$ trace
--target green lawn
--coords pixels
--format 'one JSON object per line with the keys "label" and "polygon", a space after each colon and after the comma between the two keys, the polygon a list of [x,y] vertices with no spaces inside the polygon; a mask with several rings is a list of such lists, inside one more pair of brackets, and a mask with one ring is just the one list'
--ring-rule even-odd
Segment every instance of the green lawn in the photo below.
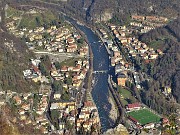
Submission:
{"label": "green lawn", "polygon": [[132,103],[136,102],[136,99],[135,98],[130,91],[129,91],[125,89],[121,88],[117,90],[119,91],[117,92],[119,92],[121,96],[121,100],[124,106],[130,103]]}
{"label": "green lawn", "polygon": [[22,11],[16,9],[11,7],[8,7],[7,11],[6,9],[7,13],[7,17],[12,16],[12,17],[16,16],[19,17],[22,13]]}
{"label": "green lawn", "polygon": [[134,118],[142,125],[149,124],[147,123],[159,122],[161,118],[155,114],[151,112],[147,109],[140,109],[142,110],[133,111],[128,113],[128,115]]}
{"label": "green lawn", "polygon": [[162,41],[164,40],[155,40],[151,42],[150,42],[149,46],[153,48],[155,50],[162,48],[164,46],[162,46],[164,42]]}
{"label": "green lawn", "polygon": [[84,58],[71,58],[66,60],[65,60],[60,63],[61,66],[75,66],[75,62],[81,59],[83,62]]}
{"label": "green lawn", "polygon": [[57,20],[57,19],[54,14],[50,11],[45,11],[44,13],[28,14],[23,15],[23,17],[19,26],[20,28],[22,27],[26,27],[32,29],[37,28],[35,27],[42,26],[44,24],[48,24],[52,22],[53,20]]}

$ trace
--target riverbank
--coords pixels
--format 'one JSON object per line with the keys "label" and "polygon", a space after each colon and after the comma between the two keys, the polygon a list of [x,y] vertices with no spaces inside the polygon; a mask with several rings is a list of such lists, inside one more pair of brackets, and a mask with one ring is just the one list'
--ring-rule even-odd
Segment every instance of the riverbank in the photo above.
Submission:
{"label": "riverbank", "polygon": [[111,105],[110,114],[109,112],[109,116],[115,123],[118,117],[118,115],[117,106],[115,104],[115,102],[112,95],[110,91],[109,92],[109,96],[108,100]]}

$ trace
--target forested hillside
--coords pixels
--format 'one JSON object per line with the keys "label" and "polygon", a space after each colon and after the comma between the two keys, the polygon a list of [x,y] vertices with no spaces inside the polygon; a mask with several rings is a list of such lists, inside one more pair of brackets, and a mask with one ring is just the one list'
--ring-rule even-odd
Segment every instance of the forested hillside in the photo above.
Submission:
{"label": "forested hillside", "polygon": [[27,46],[26,46],[25,42],[18,38],[17,38],[13,35],[8,33],[4,25],[5,20],[4,18],[4,14],[5,14],[3,9],[4,5],[3,1],[0,1],[3,3],[0,3],[1,11],[0,9],[1,13],[2,20],[0,24],[0,90],[10,90],[18,92],[22,92],[37,91],[38,89],[38,85],[28,80],[25,80],[24,76],[23,78],[23,70],[27,69],[29,67],[28,62],[29,64],[29,59],[34,57],[34,54],[28,50]]}
{"label": "forested hillside", "polygon": [[58,10],[63,12],[76,18],[77,19],[86,21],[88,23],[100,21],[107,21],[111,18],[111,21],[117,21],[122,23],[126,23],[129,19],[130,15],[134,14],[147,15],[155,15],[164,16],[169,18],[173,18],[177,16],[180,11],[180,1],[178,0],[171,0],[173,1],[167,0],[116,0],[68,0],[65,2],[54,0],[13,0],[15,1],[9,0],[4,0],[7,1],[9,5],[10,4],[19,5],[18,3],[20,3],[24,5],[32,5],[36,6],[40,5],[46,7]]}
{"label": "forested hillside", "polygon": [[[0,75],[0,81],[1,89],[6,90],[10,90],[14,91],[21,92],[33,91],[38,89],[37,85],[30,81],[24,79],[23,76],[23,70],[27,69],[28,68],[29,58],[32,58],[33,56],[33,55],[28,49],[24,42],[23,42],[12,35],[7,34],[9,33],[4,32],[0,32]],[[11,46],[9,45],[13,45],[13,47]]]}
{"label": "forested hillside", "polygon": [[[165,86],[171,86],[172,90],[172,93],[178,102],[180,103],[180,54],[180,32],[179,34],[180,28],[180,18],[177,18],[177,19],[171,22],[166,26],[153,30],[148,33],[141,36],[140,39],[150,45],[151,45],[152,42],[157,42],[157,44],[158,48],[162,49],[164,52],[163,56],[162,56],[153,63],[149,64],[147,67],[151,70],[149,73],[154,79],[154,81],[149,85],[152,86],[147,89],[150,90],[146,93],[148,94],[152,93],[161,89]],[[147,98],[155,98],[150,96],[148,97],[147,95]],[[158,42],[161,41],[163,42]],[[160,101],[163,99],[159,100]]]}

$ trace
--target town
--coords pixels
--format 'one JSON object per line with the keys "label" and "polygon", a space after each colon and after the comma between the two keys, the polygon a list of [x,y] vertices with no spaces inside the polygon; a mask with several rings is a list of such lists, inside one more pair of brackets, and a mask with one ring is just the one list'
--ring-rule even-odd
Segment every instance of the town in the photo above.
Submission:
{"label": "town", "polygon": [[[121,109],[123,108],[127,109],[123,112],[126,114],[127,118],[126,124],[130,125],[129,126],[129,133],[133,133],[138,134],[143,130],[149,133],[159,134],[158,128],[162,126],[164,127],[170,124],[169,120],[165,117],[158,114],[145,105],[141,103],[137,95],[136,94],[134,98],[132,95],[132,91],[141,91],[143,88],[143,81],[151,79],[147,76],[141,75],[145,73],[138,72],[138,68],[137,64],[143,64],[143,62],[147,64],[152,62],[164,54],[162,50],[159,49],[155,50],[147,45],[149,44],[144,43],[137,38],[138,33],[146,33],[151,30],[164,25],[168,22],[168,18],[153,16],[142,16],[132,15],[132,20],[128,26],[119,26],[109,23],[105,23],[99,26],[99,28],[96,33],[100,36],[102,41],[104,44],[109,55],[112,73],[110,73],[110,80],[109,84],[114,91],[118,91],[120,95],[117,96],[117,101],[120,97],[120,103],[117,102],[117,104]],[[161,92],[168,98],[171,94],[171,87],[165,86]],[[133,83],[135,86],[131,87]],[[119,112],[122,113],[122,111]]]}
{"label": "town", "polygon": [[[146,33],[154,29],[167,24],[169,20],[166,17],[131,15],[131,21],[127,26],[123,26],[107,23],[98,24],[95,32],[98,36],[100,40],[100,47],[104,46],[109,56],[109,71],[95,71],[91,72],[91,55],[90,44],[80,30],[77,29],[73,24],[62,17],[57,20],[60,22],[47,23],[47,25],[42,25],[30,27],[25,27],[26,21],[23,25],[23,15],[31,15],[35,16],[36,23],[40,23],[41,19],[36,16],[44,12],[48,14],[54,14],[36,8],[32,8],[27,11],[22,11],[6,6],[6,15],[7,21],[6,26],[8,31],[25,42],[27,46],[36,56],[28,59],[28,68],[22,71],[22,75],[24,79],[35,82],[39,87],[37,92],[19,93],[9,90],[0,93],[2,97],[1,106],[6,105],[10,107],[16,115],[13,117],[12,122],[24,127],[27,125],[32,125],[36,132],[44,134],[52,133],[63,134],[82,134],[86,133],[93,134],[101,134],[101,120],[98,108],[99,108],[93,98],[91,91],[86,85],[94,86],[94,80],[88,81],[89,75],[102,74],[108,74],[108,84],[114,98],[114,102],[117,106],[121,120],[117,120],[117,124],[124,124],[119,126],[126,129],[129,134],[139,134],[142,132],[148,133],[161,134],[160,128],[168,126],[172,126],[172,128],[179,128],[175,125],[171,125],[172,121],[165,116],[159,114],[144,104],[140,99],[138,93],[145,88],[143,83],[151,79],[147,74],[138,70],[139,65],[147,64],[154,61],[165,53],[159,48],[155,49],[138,39],[138,34]],[[164,96],[171,97],[171,86],[165,86],[161,91]],[[6,42],[5,44],[12,52],[15,51],[13,47],[13,43]]]}

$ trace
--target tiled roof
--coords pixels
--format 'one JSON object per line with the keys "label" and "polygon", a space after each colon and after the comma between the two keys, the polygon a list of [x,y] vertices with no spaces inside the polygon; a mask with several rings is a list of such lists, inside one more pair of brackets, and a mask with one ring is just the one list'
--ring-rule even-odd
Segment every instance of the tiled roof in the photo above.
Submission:
{"label": "tiled roof", "polygon": [[140,104],[138,103],[134,103],[132,104],[128,104],[128,108],[131,108],[140,107]]}

